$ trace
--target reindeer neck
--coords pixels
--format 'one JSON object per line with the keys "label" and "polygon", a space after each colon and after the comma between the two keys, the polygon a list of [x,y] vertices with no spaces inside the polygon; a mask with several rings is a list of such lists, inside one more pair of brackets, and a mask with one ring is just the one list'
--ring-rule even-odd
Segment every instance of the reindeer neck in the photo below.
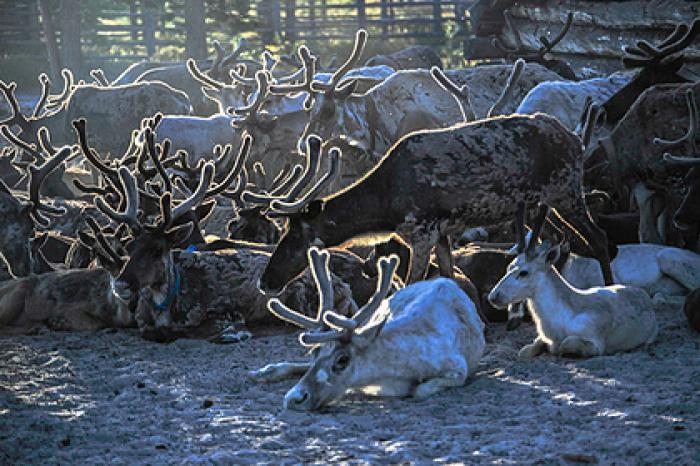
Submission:
{"label": "reindeer neck", "polygon": [[320,238],[326,246],[336,246],[354,238],[367,235],[384,235],[394,230],[398,224],[392,217],[390,210],[390,200],[383,187],[374,185],[380,184],[368,176],[363,184],[356,184],[332,197],[327,199],[323,213],[318,217],[322,223]]}
{"label": "reindeer neck", "polygon": [[168,311],[175,302],[180,291],[181,285],[181,275],[175,264],[172,251],[170,253],[167,262],[166,280],[162,283],[148,288],[149,296],[147,296],[148,303],[157,310],[164,311]]}
{"label": "reindeer neck", "polygon": [[576,307],[573,303],[578,295],[578,291],[569,284],[554,267],[550,267],[547,272],[541,274],[534,287],[534,292],[533,297],[528,300],[534,313],[536,320],[552,320],[561,318],[576,313]]}

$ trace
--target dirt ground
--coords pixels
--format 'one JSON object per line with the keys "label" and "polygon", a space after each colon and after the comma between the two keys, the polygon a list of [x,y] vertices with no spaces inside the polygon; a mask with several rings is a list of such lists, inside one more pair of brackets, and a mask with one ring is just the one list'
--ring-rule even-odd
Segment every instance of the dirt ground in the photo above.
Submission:
{"label": "dirt ground", "polygon": [[0,464],[83,463],[150,464],[348,462],[395,463],[399,462],[536,463],[700,463],[700,337],[688,329],[679,308],[658,309],[661,330],[658,343],[646,350],[586,360],[558,359],[545,355],[531,364],[514,361],[515,349],[533,337],[531,325],[507,334],[501,326],[489,328],[487,353],[477,374],[468,385],[444,393],[420,403],[405,399],[381,399],[351,396],[320,413],[304,414],[283,411],[281,400],[293,381],[258,386],[246,379],[246,372],[270,362],[304,356],[293,335],[258,338],[235,345],[220,346],[200,341],[181,341],[165,345],[144,341],[132,332],[52,333],[0,339]]}

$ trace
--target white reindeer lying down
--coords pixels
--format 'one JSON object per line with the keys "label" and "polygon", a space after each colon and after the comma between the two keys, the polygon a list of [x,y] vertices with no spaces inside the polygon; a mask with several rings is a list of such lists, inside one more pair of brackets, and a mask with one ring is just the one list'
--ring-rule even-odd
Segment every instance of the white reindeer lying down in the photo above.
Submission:
{"label": "white reindeer lying down", "polygon": [[522,348],[519,353],[520,359],[532,359],[547,349],[553,354],[562,355],[572,354],[584,357],[596,356],[634,349],[639,346],[651,344],[656,338],[658,329],[653,303],[646,291],[638,287],[619,285],[581,289],[576,288],[566,281],[554,266],[560,254],[560,244],[551,246],[548,241],[536,246],[538,233],[547,211],[542,209],[530,243],[525,245],[524,235],[520,235],[518,243],[518,254],[508,267],[506,275],[494,286],[489,295],[490,302],[497,307],[527,301],[536,326],[538,335],[534,342]]}
{"label": "white reindeer lying down", "polygon": [[448,387],[461,386],[475,370],[485,348],[484,327],[473,303],[454,281],[442,278],[417,283],[402,289],[386,300],[391,287],[391,278],[398,264],[398,257],[382,258],[378,263],[379,274],[377,290],[368,303],[349,319],[331,311],[325,303],[333,303],[332,289],[329,285],[328,254],[311,247],[309,254],[312,271],[319,287],[321,299],[317,320],[311,319],[287,308],[276,299],[269,300],[269,309],[281,318],[306,328],[313,328],[300,335],[302,345],[314,347],[312,362],[307,364],[283,363],[269,365],[250,374],[255,381],[269,382],[304,372],[303,378],[285,395],[284,408],[299,410],[314,410],[328,404],[350,390],[387,396],[411,396],[417,399],[424,399]]}

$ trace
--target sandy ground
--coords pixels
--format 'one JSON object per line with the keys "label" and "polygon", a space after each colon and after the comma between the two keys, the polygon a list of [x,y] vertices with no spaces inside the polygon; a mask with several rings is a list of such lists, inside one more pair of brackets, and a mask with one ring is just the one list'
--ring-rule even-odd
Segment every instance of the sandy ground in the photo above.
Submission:
{"label": "sandy ground", "polygon": [[266,337],[228,346],[185,340],[166,345],[143,341],[135,333],[107,331],[95,334],[43,333],[38,335],[0,339],[0,463],[114,463],[125,464],[159,463],[334,462],[389,462],[556,463],[595,462],[699,464],[700,456],[700,337],[688,330],[680,309],[658,309],[661,326],[659,342],[647,350],[586,360],[558,359],[546,355],[532,363],[515,362],[514,350],[534,336],[531,325],[508,334],[499,326],[488,330],[489,350],[476,377],[465,387],[448,391],[420,404],[408,399],[381,399],[352,396],[317,414],[286,413],[280,406],[291,381],[259,386],[245,379],[246,371],[273,361],[304,356],[293,335]]}

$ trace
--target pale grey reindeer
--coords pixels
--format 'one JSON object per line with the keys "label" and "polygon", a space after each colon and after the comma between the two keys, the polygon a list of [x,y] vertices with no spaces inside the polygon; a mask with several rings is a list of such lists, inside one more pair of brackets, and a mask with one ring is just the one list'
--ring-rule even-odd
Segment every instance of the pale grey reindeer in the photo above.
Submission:
{"label": "pale grey reindeer", "polygon": [[[565,280],[554,266],[560,255],[560,245],[545,241],[536,247],[538,235],[547,214],[548,207],[541,204],[532,239],[527,245],[521,226],[518,241],[517,256],[509,265],[506,274],[489,293],[489,300],[494,306],[503,307],[509,304],[527,301],[537,328],[537,336],[533,343],[524,346],[519,352],[519,357],[524,360],[532,359],[546,350],[555,355],[571,355],[590,357],[630,350],[654,342],[659,331],[652,300],[643,289],[630,286],[618,285],[579,289],[574,287]],[[522,225],[524,208],[518,210],[518,223]]]}
{"label": "pale grey reindeer", "polygon": [[[318,135],[330,146],[339,145],[347,155],[344,165],[343,187],[363,175],[378,162],[387,150],[402,137],[414,131],[435,128],[444,128],[464,120],[461,111],[451,94],[434,80],[429,70],[412,70],[398,71],[364,93],[356,93],[356,87],[363,79],[359,77],[352,77],[348,74],[360,58],[367,40],[367,31],[358,30],[351,55],[333,74],[328,82],[313,81],[308,88],[310,94],[306,106],[308,110],[307,123],[299,142],[312,133]],[[495,65],[445,71],[445,75],[460,86],[467,84],[471,92],[471,104],[476,114],[485,115],[501,93],[512,70],[511,65]],[[513,93],[512,101],[519,101],[531,87],[542,81],[561,79],[558,75],[536,64],[525,65],[518,84]],[[283,93],[300,90],[298,86],[276,86],[271,88],[272,93]],[[504,113],[511,113],[517,104],[511,103],[503,108]]]}
{"label": "pale grey reindeer", "polygon": [[56,145],[72,144],[74,140],[71,121],[81,118],[88,118],[94,127],[104,130],[92,133],[91,144],[99,148],[100,152],[118,155],[123,154],[129,145],[134,124],[159,112],[174,114],[190,114],[191,104],[186,94],[160,82],[147,82],[116,86],[102,86],[95,84],[72,84],[73,78],[71,72],[65,69],[63,74],[66,81],[63,95],[52,101],[48,95],[50,83],[48,79],[40,78],[43,87],[41,99],[30,116],[22,114],[15,93],[16,83],[7,84],[0,80],[0,89],[4,94],[12,110],[12,115],[0,123],[0,125],[17,126],[22,130],[16,135],[29,142],[34,142],[39,129],[43,126],[47,127]]}
{"label": "pale grey reindeer", "polygon": [[484,328],[474,304],[454,281],[442,278],[418,283],[402,289],[386,300],[391,288],[391,280],[398,263],[398,257],[381,258],[377,263],[378,275],[376,293],[350,319],[333,311],[333,291],[330,284],[329,253],[312,247],[308,252],[312,273],[318,287],[320,299],[317,317],[313,319],[289,308],[276,299],[269,300],[269,310],[279,317],[306,329],[300,336],[301,344],[314,348],[314,359],[309,363],[282,363],[270,365],[250,373],[251,378],[260,382],[279,380],[305,372],[302,378],[285,396],[284,406],[289,409],[308,411],[318,409],[341,397],[349,390],[360,390],[367,393],[388,396],[410,396],[421,401],[449,387],[462,386],[475,371],[485,347]]}

